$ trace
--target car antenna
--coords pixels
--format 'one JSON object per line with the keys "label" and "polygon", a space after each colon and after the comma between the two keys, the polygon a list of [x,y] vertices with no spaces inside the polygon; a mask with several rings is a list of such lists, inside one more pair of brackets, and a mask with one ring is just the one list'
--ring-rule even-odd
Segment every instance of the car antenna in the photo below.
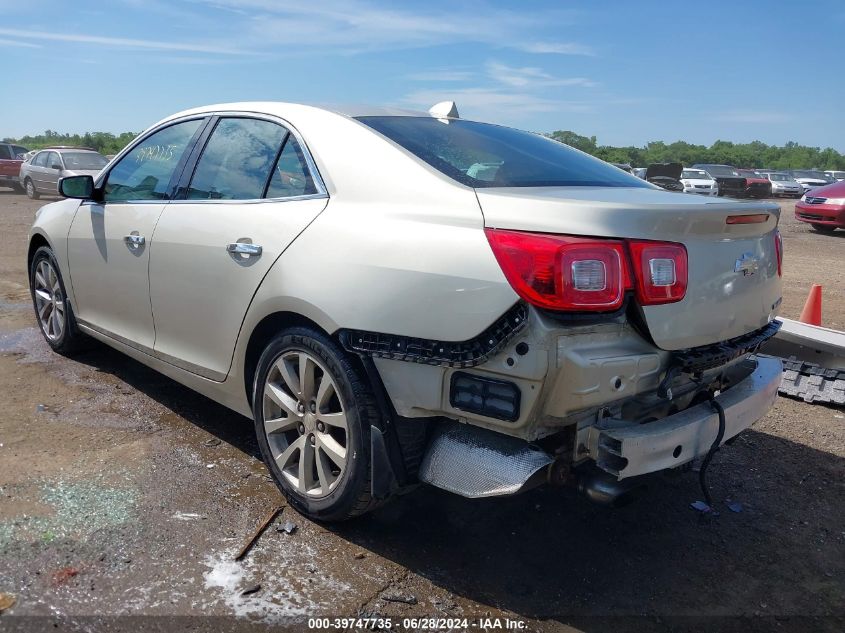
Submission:
{"label": "car antenna", "polygon": [[443,101],[432,106],[428,111],[432,116],[441,120],[450,119],[456,119],[460,118],[456,104],[454,101]]}

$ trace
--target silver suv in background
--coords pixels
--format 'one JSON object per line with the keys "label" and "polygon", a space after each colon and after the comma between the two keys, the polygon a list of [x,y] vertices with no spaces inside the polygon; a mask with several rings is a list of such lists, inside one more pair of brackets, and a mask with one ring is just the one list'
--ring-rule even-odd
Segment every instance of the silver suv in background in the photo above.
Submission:
{"label": "silver suv in background", "polygon": [[95,176],[108,164],[108,160],[98,152],[87,148],[47,148],[37,153],[29,160],[21,165],[19,181],[23,186],[28,197],[32,199],[37,199],[43,194],[53,196],[58,195],[58,182],[61,177],[80,175],[88,175]]}
{"label": "silver suv in background", "polygon": [[802,185],[789,174],[780,172],[763,172],[763,174],[771,183],[771,192],[773,197],[783,196],[799,198],[803,195],[804,189]]}

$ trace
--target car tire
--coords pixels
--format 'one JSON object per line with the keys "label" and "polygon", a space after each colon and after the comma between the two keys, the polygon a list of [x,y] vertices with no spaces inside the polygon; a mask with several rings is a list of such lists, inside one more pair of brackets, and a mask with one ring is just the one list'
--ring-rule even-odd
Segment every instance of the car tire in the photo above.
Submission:
{"label": "car tire", "polygon": [[70,355],[84,348],[89,339],[78,328],[71,305],[67,299],[67,295],[60,270],[53,252],[48,246],[42,246],[35,251],[30,267],[30,290],[37,322],[46,341],[55,352],[65,355]]}
{"label": "car tire", "polygon": [[24,187],[26,194],[30,199],[35,200],[39,200],[40,196],[35,187],[33,181],[29,178],[27,178],[24,183]]}
{"label": "car tire", "polygon": [[12,190],[17,194],[21,194],[25,193],[25,188],[19,183],[13,183],[11,186]]}
{"label": "car tire", "polygon": [[[370,428],[379,418],[375,398],[361,371],[336,343],[324,334],[311,328],[296,327],[282,331],[268,343],[259,360],[252,392],[252,404],[256,434],[262,456],[273,478],[290,505],[311,519],[328,522],[347,520],[365,513],[378,505],[371,496],[370,455]],[[299,377],[304,372],[307,377],[303,384]]]}
{"label": "car tire", "polygon": [[811,227],[815,230],[819,232],[826,233],[830,233],[836,230],[835,226],[826,225],[815,223],[811,223]]}

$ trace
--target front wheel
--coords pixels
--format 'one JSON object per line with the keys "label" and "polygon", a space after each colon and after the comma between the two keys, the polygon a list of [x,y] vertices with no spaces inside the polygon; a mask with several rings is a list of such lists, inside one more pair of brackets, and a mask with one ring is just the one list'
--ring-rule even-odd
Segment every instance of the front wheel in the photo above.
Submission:
{"label": "front wheel", "polygon": [[85,342],[85,335],[78,330],[71,306],[67,299],[67,295],[55,256],[49,247],[43,245],[35,252],[30,268],[30,289],[37,320],[44,337],[53,350],[62,354],[69,354],[79,350]]}
{"label": "front wheel", "polygon": [[36,200],[40,198],[40,195],[37,191],[32,180],[27,178],[24,185],[25,191],[27,196],[31,199]]}
{"label": "front wheel", "polygon": [[340,348],[327,336],[311,328],[297,327],[283,331],[267,345],[259,361],[253,388],[253,410],[256,432],[262,456],[276,483],[291,505],[310,518],[323,521],[339,521],[363,514],[375,505],[371,496],[370,473],[370,427],[377,419],[377,411],[371,390],[357,368]]}

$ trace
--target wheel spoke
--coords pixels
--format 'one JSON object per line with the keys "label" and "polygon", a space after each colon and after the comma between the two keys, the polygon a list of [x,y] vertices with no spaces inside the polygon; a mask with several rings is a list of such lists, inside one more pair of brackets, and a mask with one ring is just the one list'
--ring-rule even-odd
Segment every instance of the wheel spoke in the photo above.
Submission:
{"label": "wheel spoke", "polygon": [[41,266],[35,271],[35,279],[37,288],[41,289],[42,288],[46,288],[47,282],[42,273]]}
{"label": "wheel spoke", "polygon": [[321,412],[327,405],[332,396],[335,394],[335,390],[334,383],[328,375],[324,373],[321,379],[318,391],[316,397],[317,413]]}
{"label": "wheel spoke", "polygon": [[305,441],[306,436],[302,436],[303,441],[299,459],[298,478],[298,488],[300,492],[307,493],[313,486],[313,474],[315,454],[315,448],[311,445],[309,441]]}
{"label": "wheel spoke", "polygon": [[300,436],[298,439],[287,446],[280,455],[275,458],[275,460],[280,470],[284,471],[296,453],[300,452],[305,442],[305,436]]}
{"label": "wheel spoke", "polygon": [[344,468],[347,450],[337,442],[330,434],[318,433],[316,436],[318,445],[325,453],[339,468]]}
{"label": "wheel spoke", "polygon": [[284,358],[282,358],[277,361],[276,366],[280,373],[283,381],[290,392],[295,397],[301,393],[299,381],[296,375],[292,370],[290,363]]}
{"label": "wheel spoke", "polygon": [[342,411],[337,413],[318,414],[318,419],[327,425],[347,430],[347,425],[346,414]]}
{"label": "wheel spoke", "polygon": [[50,302],[52,299],[50,293],[45,290],[41,289],[36,289],[35,292],[36,298],[45,301]]}
{"label": "wheel spoke", "polygon": [[301,416],[297,411],[296,400],[286,393],[280,387],[268,382],[265,391],[265,396],[272,401],[291,417],[297,418]]}
{"label": "wheel spoke", "polygon": [[316,465],[321,494],[325,494],[329,492],[330,487],[334,480],[331,473],[331,467],[326,461],[326,454],[321,448],[316,451]]}
{"label": "wheel spoke", "polygon": [[54,305],[54,309],[59,312],[60,316],[64,316],[64,305],[63,301],[61,301],[57,300]]}
{"label": "wheel spoke", "polygon": [[51,315],[51,319],[53,323],[53,332],[54,336],[58,337],[61,333],[62,323],[57,310],[53,309]]}
{"label": "wheel spoke", "polygon": [[53,304],[49,301],[43,301],[42,299],[43,303],[38,307],[38,315],[40,320],[45,324],[49,309]]}
{"label": "wheel spoke", "polygon": [[314,394],[314,377],[315,364],[307,354],[299,353],[299,368],[300,396],[303,401],[310,400]]}
{"label": "wheel spoke", "polygon": [[265,432],[269,435],[274,433],[278,433],[295,430],[299,421],[293,417],[287,417],[285,418],[280,418],[265,420],[264,423]]}

